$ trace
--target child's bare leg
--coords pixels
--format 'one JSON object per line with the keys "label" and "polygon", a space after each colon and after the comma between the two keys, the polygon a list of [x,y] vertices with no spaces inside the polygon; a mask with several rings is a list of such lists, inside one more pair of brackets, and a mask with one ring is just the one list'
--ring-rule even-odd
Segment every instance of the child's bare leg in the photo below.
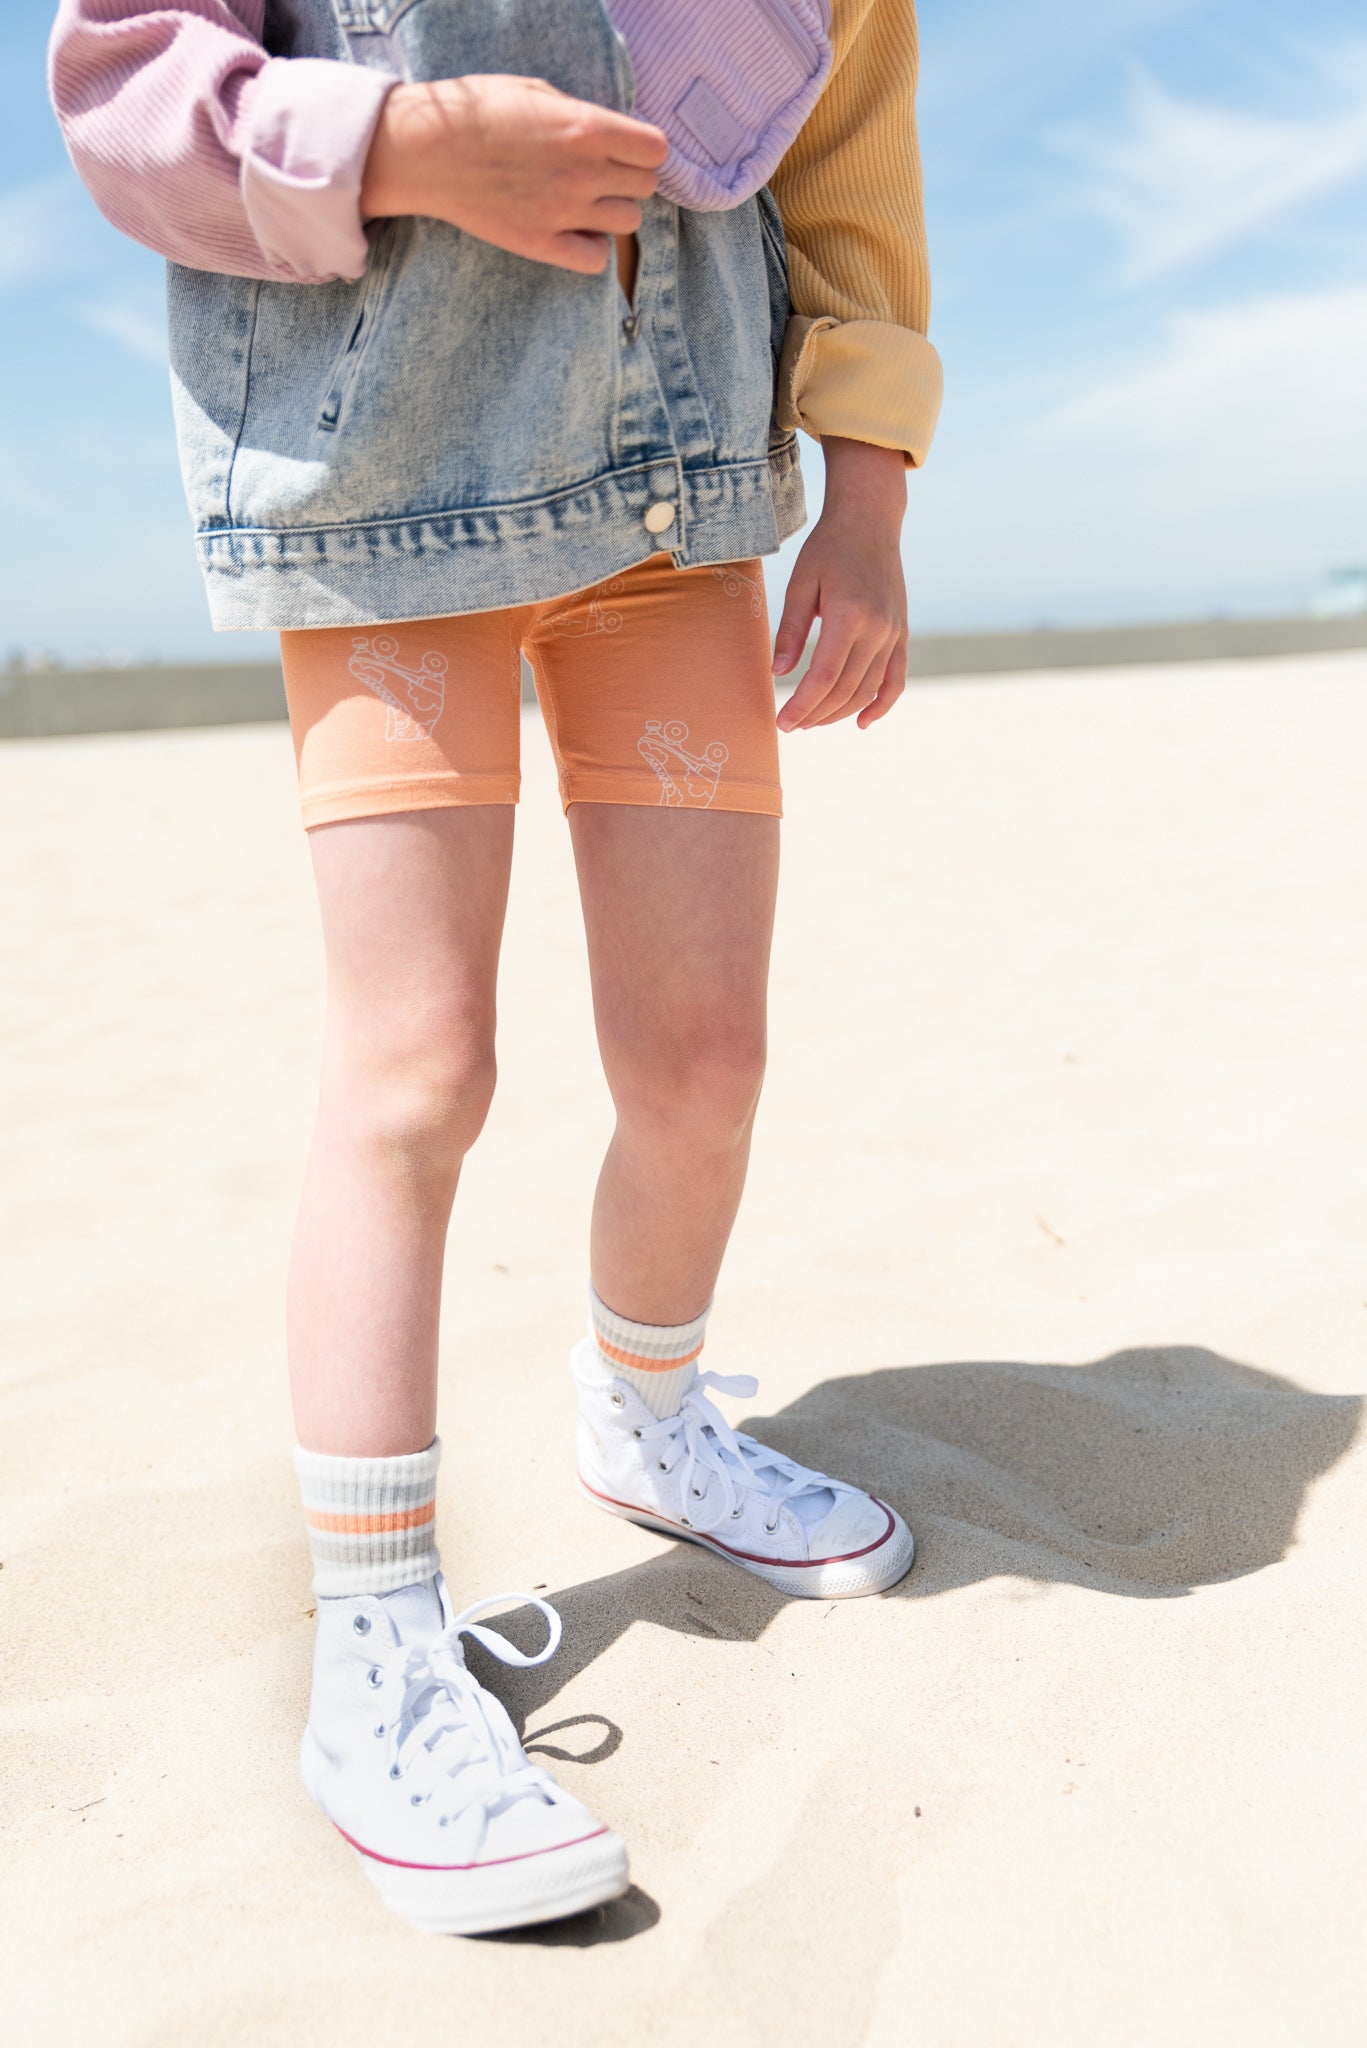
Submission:
{"label": "child's bare leg", "polygon": [[778,868],[779,820],[761,815],[576,802],[569,810],[587,929],[598,1038],[618,1121],[597,1185],[590,1256],[596,1293],[620,1315],[647,1325],[681,1325],[707,1308],[740,1200],[765,1061],[766,993]]}
{"label": "child's bare leg", "polygon": [[710,1299],[741,1195],[764,1058],[765,999],[778,855],[778,820],[762,815],[575,804],[571,808],[590,949],[599,1037],[618,1122],[600,1177],[593,1221],[591,1331],[571,1359],[580,1397],[579,1475],[588,1496],[610,1512],[697,1540],[787,1595],[821,1599],[879,1592],[902,1579],[912,1562],[914,1542],[900,1515],[856,1487],[799,1465],[730,1430],[697,1375]]}
{"label": "child's bare leg", "polygon": [[373,1459],[424,1450],[434,1440],[438,1317],[446,1230],[462,1161],[483,1125],[494,1083],[495,986],[513,836],[513,807],[492,805],[420,811],[319,827],[309,834],[327,954],[327,1014],[319,1108],[293,1247],[288,1310],[290,1374],[298,1441],[309,1451]]}
{"label": "child's bare leg", "polygon": [[[437,1328],[445,1231],[462,1159],[481,1127],[493,1085],[494,993],[513,829],[511,805],[423,811],[316,828],[311,838],[328,956],[328,1011],[322,1092],[290,1278],[291,1369],[300,1446],[297,1461],[313,1553],[318,1620],[309,1715],[300,1755],[305,1786],[360,1854],[387,1903],[418,1926],[467,1933],[569,1913],[620,1895],[629,1882],[625,1845],[531,1761],[460,1663],[459,1637],[489,1603],[459,1612],[445,1586],[435,1539],[438,1444],[434,1439]],[[480,1627],[485,1647],[507,1662],[528,1662],[521,1649]],[[543,1660],[558,1640],[559,1619],[545,1607],[550,1636]]]}

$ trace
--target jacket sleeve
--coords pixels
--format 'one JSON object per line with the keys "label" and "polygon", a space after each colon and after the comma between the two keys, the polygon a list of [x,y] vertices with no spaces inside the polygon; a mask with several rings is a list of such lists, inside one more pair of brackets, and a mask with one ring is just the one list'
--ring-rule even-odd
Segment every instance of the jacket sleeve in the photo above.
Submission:
{"label": "jacket sleeve", "polygon": [[197,268],[275,280],[311,282],[358,278],[365,266],[369,247],[359,211],[360,182],[373,131],[393,76],[331,59],[270,58],[261,43],[264,0],[181,0],[181,4],[150,9],[131,0],[61,0],[48,52],[51,98],[74,166],[101,210],[117,228],[174,261]]}
{"label": "jacket sleeve", "polygon": [[779,374],[779,419],[784,426],[901,449],[912,466],[924,462],[939,412],[942,381],[939,359],[927,338],[930,288],[914,104],[917,75],[915,0],[833,0],[833,67],[822,97],[770,181],[788,242],[791,313]]}

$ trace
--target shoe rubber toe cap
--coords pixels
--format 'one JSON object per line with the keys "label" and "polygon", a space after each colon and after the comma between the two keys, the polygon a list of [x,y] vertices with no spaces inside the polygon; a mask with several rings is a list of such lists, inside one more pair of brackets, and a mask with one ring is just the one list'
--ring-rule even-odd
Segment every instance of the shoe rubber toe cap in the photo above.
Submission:
{"label": "shoe rubber toe cap", "polygon": [[833,1509],[809,1534],[809,1554],[813,1560],[843,1558],[868,1549],[890,1537],[895,1527],[895,1519],[881,1503],[862,1493],[843,1494]]}

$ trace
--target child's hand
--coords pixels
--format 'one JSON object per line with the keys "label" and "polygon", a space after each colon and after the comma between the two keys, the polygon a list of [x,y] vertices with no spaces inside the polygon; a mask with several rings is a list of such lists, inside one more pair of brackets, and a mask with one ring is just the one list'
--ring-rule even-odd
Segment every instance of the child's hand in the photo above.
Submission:
{"label": "child's hand", "polygon": [[640,201],[653,194],[669,144],[655,127],[564,94],[543,81],[498,75],[479,75],[424,84],[399,84],[386,98],[367,159],[360,195],[363,218],[411,213],[441,219],[509,252],[583,273],[601,273],[608,260],[611,236],[635,234],[642,220]]}
{"label": "child's hand", "polygon": [[800,553],[790,580],[775,646],[774,674],[784,675],[797,665],[817,615],[822,626],[808,672],[778,714],[779,729],[789,731],[831,723],[855,714],[862,729],[884,716],[904,690],[907,634],[905,581],[900,551],[900,531],[906,503],[905,466],[902,453],[855,441],[825,438],[826,489],[822,513]]}

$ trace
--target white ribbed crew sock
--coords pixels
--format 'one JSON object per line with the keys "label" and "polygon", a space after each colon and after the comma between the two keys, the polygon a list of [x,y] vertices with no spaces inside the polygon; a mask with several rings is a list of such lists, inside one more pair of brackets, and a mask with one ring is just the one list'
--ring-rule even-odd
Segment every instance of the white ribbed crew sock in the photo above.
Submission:
{"label": "white ribbed crew sock", "polygon": [[605,1375],[627,1381],[656,1416],[663,1418],[676,1414],[684,1395],[697,1376],[697,1359],[703,1345],[710,1306],[690,1322],[674,1326],[645,1324],[623,1317],[608,1307],[591,1287],[590,1292],[591,1330]]}
{"label": "white ribbed crew sock", "polygon": [[295,1463],[301,1487],[314,1569],[313,1590],[322,1597],[385,1593],[430,1579],[441,1565],[435,1541],[435,1493],[441,1441],[437,1438],[425,1451],[382,1458],[339,1457],[296,1449]]}

